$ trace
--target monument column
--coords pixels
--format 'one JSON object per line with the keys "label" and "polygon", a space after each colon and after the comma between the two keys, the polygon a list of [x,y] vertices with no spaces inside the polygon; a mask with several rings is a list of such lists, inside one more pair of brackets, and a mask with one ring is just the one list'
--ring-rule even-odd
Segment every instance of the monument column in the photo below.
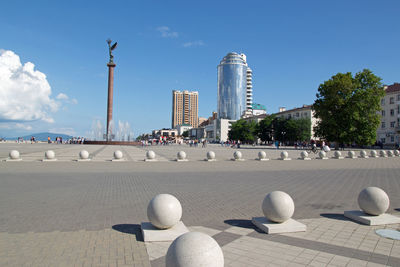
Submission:
{"label": "monument column", "polygon": [[112,139],[113,134],[112,133],[112,129],[110,128],[110,124],[112,120],[113,102],[113,89],[114,73],[114,69],[116,65],[113,61],[113,57],[112,52],[116,47],[117,46],[117,42],[115,42],[112,46],[111,43],[112,42],[109,38],[107,41],[109,49],[109,54],[110,58],[108,63],[107,65],[109,69],[108,76],[108,95],[107,110],[107,114],[106,137],[106,141],[111,141]]}
{"label": "monument column", "polygon": [[107,64],[107,65],[109,69],[108,76],[108,95],[107,114],[107,128],[106,137],[107,141],[111,141],[112,137],[112,133],[110,127],[110,122],[112,121],[113,105],[113,89],[114,73],[114,69],[116,65],[116,64],[111,62]]}

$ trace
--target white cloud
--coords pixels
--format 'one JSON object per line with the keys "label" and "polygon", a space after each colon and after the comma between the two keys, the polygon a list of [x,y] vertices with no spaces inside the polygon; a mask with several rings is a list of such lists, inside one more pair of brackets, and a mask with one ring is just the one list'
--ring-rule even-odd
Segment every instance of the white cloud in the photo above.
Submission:
{"label": "white cloud", "polygon": [[74,99],[70,99],[69,96],[63,93],[59,93],[56,98],[56,99],[60,100],[64,100],[66,103],[71,104],[76,104],[78,103],[77,99],[73,98]]}
{"label": "white cloud", "polygon": [[46,78],[45,74],[34,69],[34,64],[30,62],[22,64],[19,57],[13,51],[5,50],[0,50],[0,121],[25,121],[42,120],[48,122],[54,122],[49,113],[58,111],[59,105],[54,99],[50,98],[51,92],[51,88]]}
{"label": "white cloud", "polygon": [[185,44],[184,42],[183,47],[187,48],[188,47],[199,46],[203,46],[206,44],[201,40],[197,40],[199,41],[187,42]]}
{"label": "white cloud", "polygon": [[28,130],[32,130],[32,126],[21,123],[8,122],[6,123],[0,123],[0,129],[13,130],[17,129]]}
{"label": "white cloud", "polygon": [[171,31],[171,29],[169,27],[165,26],[161,26],[156,29],[156,30],[161,33],[161,36],[165,38],[177,38],[179,36],[178,33],[178,32]]}
{"label": "white cloud", "polygon": [[68,100],[69,98],[66,94],[62,93],[59,93],[56,98],[56,99],[63,100]]}

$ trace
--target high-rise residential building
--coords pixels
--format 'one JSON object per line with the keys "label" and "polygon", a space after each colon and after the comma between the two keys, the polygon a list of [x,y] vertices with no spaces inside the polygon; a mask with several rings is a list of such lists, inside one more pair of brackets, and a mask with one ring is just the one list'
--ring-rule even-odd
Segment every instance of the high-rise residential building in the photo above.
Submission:
{"label": "high-rise residential building", "polygon": [[238,120],[247,110],[252,110],[252,70],[248,67],[245,55],[231,52],[224,57],[218,66],[218,119]]}
{"label": "high-rise residential building", "polygon": [[181,125],[190,125],[194,128],[198,128],[198,92],[196,91],[190,92],[186,90],[184,91],[173,90],[172,95],[172,128],[176,128],[176,126]]}

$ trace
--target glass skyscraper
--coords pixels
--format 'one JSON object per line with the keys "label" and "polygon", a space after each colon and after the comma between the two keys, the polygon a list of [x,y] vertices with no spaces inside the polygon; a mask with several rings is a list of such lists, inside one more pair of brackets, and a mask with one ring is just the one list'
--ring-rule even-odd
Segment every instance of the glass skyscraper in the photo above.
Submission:
{"label": "glass skyscraper", "polygon": [[[227,54],[222,60],[218,66],[218,118],[221,119],[238,120],[248,108],[247,100],[252,98],[251,90],[249,93],[247,87],[249,78],[248,75],[251,74],[251,69],[249,73],[245,55],[232,52]],[[251,77],[250,82],[251,84]]]}

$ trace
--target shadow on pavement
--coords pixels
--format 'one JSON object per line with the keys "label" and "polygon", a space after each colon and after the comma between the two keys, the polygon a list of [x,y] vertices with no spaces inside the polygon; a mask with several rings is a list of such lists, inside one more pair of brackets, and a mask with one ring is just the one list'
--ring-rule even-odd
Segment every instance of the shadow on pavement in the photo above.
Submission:
{"label": "shadow on pavement", "polygon": [[136,240],[139,241],[143,242],[144,240],[142,235],[141,226],[137,224],[116,224],[118,225],[113,225],[112,228],[114,230],[121,232],[121,233],[132,234],[136,236]]}
{"label": "shadow on pavement", "polygon": [[254,229],[254,230],[258,229],[252,222],[251,220],[239,219],[228,219],[230,220],[226,220],[223,222],[232,226],[240,227],[250,229]]}
{"label": "shadow on pavement", "polygon": [[346,217],[342,214],[338,213],[322,213],[319,215],[326,218],[333,219],[343,221],[352,221]]}

